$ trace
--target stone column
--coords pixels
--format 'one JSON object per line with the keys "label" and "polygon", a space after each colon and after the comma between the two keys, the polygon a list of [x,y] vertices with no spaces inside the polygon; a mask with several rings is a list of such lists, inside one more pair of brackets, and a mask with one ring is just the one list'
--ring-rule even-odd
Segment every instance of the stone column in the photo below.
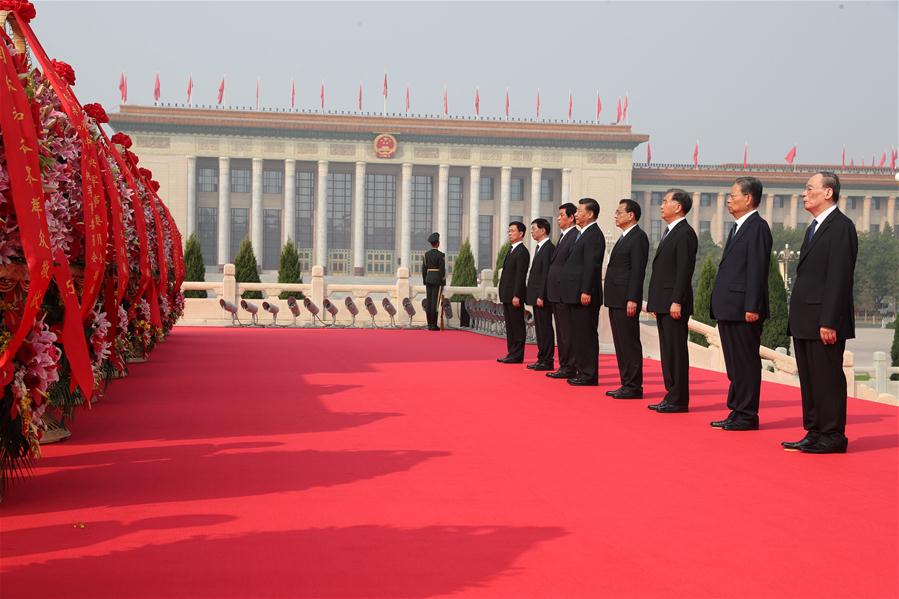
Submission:
{"label": "stone column", "polygon": [[295,160],[291,159],[284,160],[284,195],[282,215],[283,232],[282,234],[285,244],[289,238],[296,246],[295,232],[296,204],[296,169]]}
{"label": "stone column", "polygon": [[561,195],[561,203],[571,202],[571,170],[570,168],[562,168]]}
{"label": "stone column", "polygon": [[871,217],[870,219],[871,213],[872,198],[869,194],[868,196],[864,196],[863,201],[861,224],[860,230],[863,232],[867,232],[870,231]]}
{"label": "stone column", "polygon": [[186,231],[185,240],[192,234],[197,232],[197,206],[196,177],[196,156],[187,156],[187,200]]}
{"label": "stone column", "polygon": [[437,227],[436,231],[439,233],[441,246],[445,249],[448,249],[447,243],[448,239],[448,189],[449,165],[439,165],[438,170]]}
{"label": "stone column", "polygon": [[718,192],[716,200],[716,210],[711,230],[713,239],[716,243],[721,244],[724,238],[723,236],[724,224],[723,226],[725,208],[724,197],[724,193]]}
{"label": "stone column", "polygon": [[798,220],[798,195],[793,193],[790,197],[789,218],[789,224],[784,227],[796,229]]}
{"label": "stone column", "polygon": [[328,161],[318,161],[316,189],[315,223],[313,244],[315,249],[314,254],[315,259],[313,265],[319,265],[326,270],[327,266],[327,184],[329,164]]}
{"label": "stone column", "polygon": [[840,200],[839,198],[838,204],[839,210],[845,214],[846,214],[847,210],[847,198],[845,195],[841,195]]}
{"label": "stone column", "polygon": [[400,250],[400,267],[410,268],[411,256],[411,187],[412,171],[413,165],[410,163],[403,163],[401,169],[401,227]]}
{"label": "stone column", "polygon": [[507,236],[508,224],[510,220],[511,182],[511,167],[505,166],[501,168],[500,189],[500,198],[499,221],[496,225],[499,232],[498,240],[504,244]]}
{"label": "stone column", "polygon": [[219,157],[219,174],[218,178],[219,186],[218,219],[218,260],[219,264],[225,264],[234,258],[229,256],[230,248],[230,212],[231,208],[230,195],[230,159],[227,157]]}
{"label": "stone column", "polygon": [[473,164],[470,168],[469,209],[469,232],[468,237],[476,269],[478,264],[479,236],[479,223],[480,183],[480,166]]}
{"label": "stone column", "polygon": [[769,223],[769,227],[773,226],[773,218],[774,198],[774,194],[769,193],[765,195],[764,215],[764,219]]}
{"label": "stone column", "polygon": [[692,195],[692,208],[689,214],[689,223],[698,236],[699,234],[699,226],[701,207],[701,194],[695,191]]}
{"label": "stone column", "polygon": [[[531,209],[530,213],[531,221],[540,217],[540,198],[542,174],[542,169],[539,167],[532,168],[531,178],[530,205]],[[532,252],[536,246],[536,242],[532,242],[530,245]],[[552,220],[550,223],[552,231]]]}
{"label": "stone column", "polygon": [[889,196],[887,199],[887,208],[886,221],[894,230],[894,234],[895,236],[896,219],[895,221],[896,205],[896,196]]}
{"label": "stone column", "polygon": [[365,273],[364,221],[365,215],[365,194],[366,162],[362,161],[357,161],[355,167],[354,191],[353,206],[353,275],[362,277]]}
{"label": "stone column", "polygon": [[252,183],[251,206],[251,239],[254,252],[260,264],[262,263],[263,251],[263,203],[262,199],[263,173],[263,160],[260,158],[252,158]]}

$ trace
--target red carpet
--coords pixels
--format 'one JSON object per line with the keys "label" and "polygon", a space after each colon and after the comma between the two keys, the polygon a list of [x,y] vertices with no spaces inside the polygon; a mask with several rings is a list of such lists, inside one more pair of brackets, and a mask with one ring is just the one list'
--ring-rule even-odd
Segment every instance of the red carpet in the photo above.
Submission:
{"label": "red carpet", "polygon": [[847,455],[814,456],[781,451],[778,441],[802,437],[798,388],[764,385],[760,432],[730,433],[711,429],[707,422],[723,415],[725,377],[694,369],[691,414],[658,415],[644,407],[661,396],[659,364],[648,361],[646,401],[614,401],[601,394],[616,382],[612,356],[602,356],[601,388],[572,388],[521,367],[494,363],[505,341],[459,332],[339,330],[245,330],[181,328],[146,363],[132,366],[132,376],[115,383],[91,413],[78,413],[71,441],[47,447],[31,479],[10,489],[0,509],[0,595],[5,598],[344,597],[897,597],[897,517],[897,408],[850,399]]}

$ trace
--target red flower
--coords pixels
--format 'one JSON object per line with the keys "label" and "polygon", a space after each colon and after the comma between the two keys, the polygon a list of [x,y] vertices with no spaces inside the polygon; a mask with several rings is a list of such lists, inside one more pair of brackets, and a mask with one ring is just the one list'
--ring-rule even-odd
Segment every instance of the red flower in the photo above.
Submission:
{"label": "red flower", "polygon": [[0,10],[5,11],[13,11],[27,23],[31,21],[36,15],[36,10],[33,4],[26,0],[0,0]]}
{"label": "red flower", "polygon": [[132,146],[132,140],[127,134],[120,132],[113,134],[111,139],[112,143],[120,145],[127,149]]}
{"label": "red flower", "polygon": [[91,103],[83,106],[85,113],[92,118],[99,124],[108,123],[109,119],[107,114],[102,106],[98,103]]}
{"label": "red flower", "polygon": [[132,165],[135,166],[138,164],[139,160],[138,156],[131,152],[126,149],[126,156]]}
{"label": "red flower", "polygon": [[156,180],[151,180],[150,179],[149,184],[151,188],[154,192],[158,192],[160,185]]}
{"label": "red flower", "polygon": [[50,61],[54,69],[59,76],[70,85],[74,85],[76,80],[75,73],[72,67],[64,61],[58,61],[54,59]]}
{"label": "red flower", "polygon": [[139,168],[138,170],[142,178],[143,178],[148,181],[152,179],[152,173],[153,172],[148,169],[144,168]]}

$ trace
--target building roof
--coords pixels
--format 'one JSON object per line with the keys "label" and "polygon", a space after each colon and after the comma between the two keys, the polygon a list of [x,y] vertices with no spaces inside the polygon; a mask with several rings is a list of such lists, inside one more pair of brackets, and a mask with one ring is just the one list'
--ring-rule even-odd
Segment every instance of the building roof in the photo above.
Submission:
{"label": "building roof", "polygon": [[478,119],[453,117],[387,115],[278,110],[243,110],[231,109],[120,105],[118,113],[109,113],[110,124],[116,131],[174,134],[195,134],[285,138],[285,137],[369,141],[380,133],[389,133],[406,142],[444,143],[478,145],[532,146],[562,148],[619,149],[631,150],[650,139],[648,135],[633,133],[629,125],[597,125],[592,123],[485,118]]}
{"label": "building roof", "polygon": [[888,167],[844,167],[840,165],[824,164],[748,164],[745,169],[742,163],[733,163],[712,165],[702,164],[695,166],[691,164],[657,164],[635,163],[632,173],[632,183],[639,184],[721,185],[725,184],[729,185],[737,178],[743,176],[756,176],[767,186],[780,186],[801,187],[815,173],[821,171],[832,171],[839,176],[843,187],[860,187],[876,190],[882,190],[895,193],[899,185]]}

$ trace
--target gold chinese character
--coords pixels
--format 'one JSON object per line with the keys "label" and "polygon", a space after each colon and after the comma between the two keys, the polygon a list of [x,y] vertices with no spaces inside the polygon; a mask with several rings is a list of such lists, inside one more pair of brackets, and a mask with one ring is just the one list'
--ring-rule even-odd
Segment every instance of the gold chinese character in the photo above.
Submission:
{"label": "gold chinese character", "polygon": [[45,260],[44,260],[42,265],[41,272],[41,277],[45,279],[49,278],[49,274],[50,266],[49,261]]}
{"label": "gold chinese character", "polygon": [[33,197],[31,201],[31,208],[33,212],[37,213],[41,213],[42,209],[42,198],[38,197]]}
{"label": "gold chinese character", "polygon": [[[29,183],[34,183],[38,181],[38,179],[33,176],[31,171],[31,167],[29,166],[25,166],[26,172],[26,181]],[[24,139],[22,142],[24,148]],[[28,151],[30,151],[30,148],[28,148]]]}
{"label": "gold chinese character", "polygon": [[92,251],[91,260],[93,263],[97,263],[98,261],[98,257],[96,253]]}
{"label": "gold chinese character", "polygon": [[20,142],[19,150],[24,154],[27,154],[27,152],[31,152],[34,150],[27,145],[26,146],[25,141],[23,137]]}
{"label": "gold chinese character", "polygon": [[8,91],[12,92],[16,91],[16,89],[11,79],[7,76],[6,79],[6,83]]}
{"label": "gold chinese character", "polygon": [[72,280],[68,280],[67,282],[66,280],[66,288],[69,293],[74,294],[75,294],[75,289]]}
{"label": "gold chinese character", "polygon": [[39,245],[46,249],[50,249],[43,231],[42,230],[39,234]]}
{"label": "gold chinese character", "polygon": [[16,121],[23,121],[24,119],[24,113],[20,112],[19,112],[13,108],[13,119]]}

